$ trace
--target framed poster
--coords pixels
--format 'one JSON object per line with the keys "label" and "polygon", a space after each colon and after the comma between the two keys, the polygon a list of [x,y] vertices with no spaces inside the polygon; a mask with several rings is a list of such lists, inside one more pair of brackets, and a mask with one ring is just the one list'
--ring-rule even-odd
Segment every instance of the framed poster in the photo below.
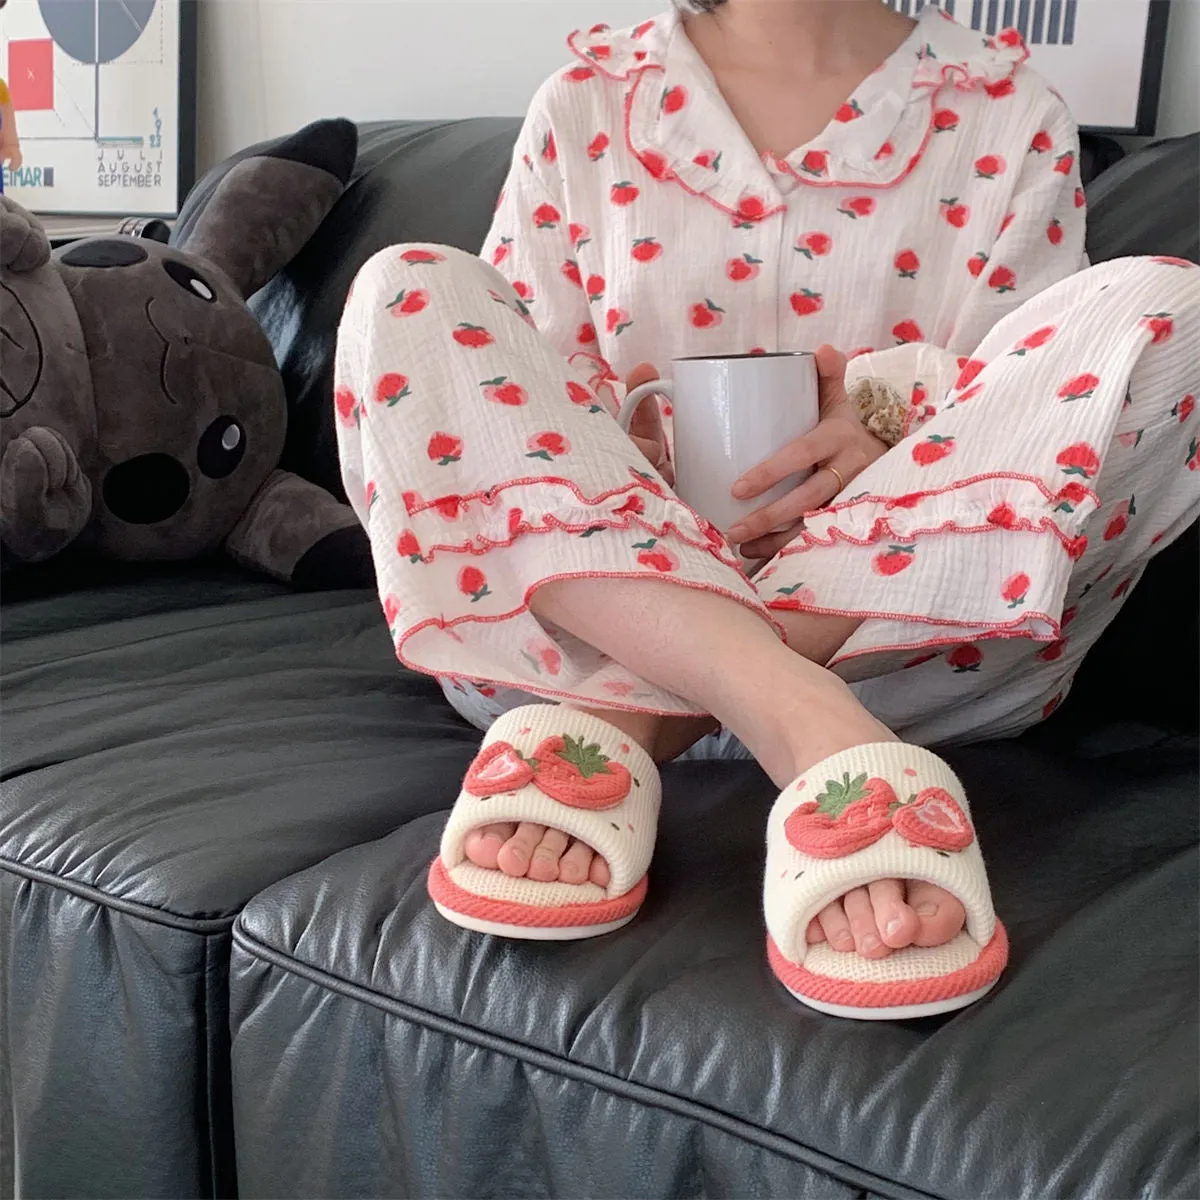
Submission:
{"label": "framed poster", "polygon": [[0,73],[8,82],[24,161],[19,170],[4,170],[4,190],[35,213],[101,216],[175,216],[194,178],[196,26],[195,0],[9,0],[0,13]]}
{"label": "framed poster", "polygon": [[[1030,63],[1061,93],[1080,126],[1093,133],[1150,135],[1154,134],[1165,49],[1169,0],[938,0],[938,5],[960,22],[989,36],[1009,26],[1019,29],[1031,52]],[[886,0],[894,8],[910,16],[924,8],[928,0]]]}

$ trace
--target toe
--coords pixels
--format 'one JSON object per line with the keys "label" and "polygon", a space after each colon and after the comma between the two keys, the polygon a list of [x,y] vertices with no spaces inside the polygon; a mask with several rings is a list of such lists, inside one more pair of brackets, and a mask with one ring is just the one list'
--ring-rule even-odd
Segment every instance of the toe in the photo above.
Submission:
{"label": "toe", "polygon": [[868,890],[874,914],[875,924],[885,944],[894,949],[898,949],[911,945],[920,928],[919,917],[905,901],[904,887],[901,881],[896,879],[887,879],[871,882]]}
{"label": "toe", "polygon": [[855,939],[843,903],[839,901],[835,901],[820,912],[817,919],[831,947],[840,952],[852,952],[855,948]]}
{"label": "toe", "polygon": [[611,878],[610,869],[605,859],[596,853],[591,862],[588,879],[594,884],[601,887],[607,887]]}
{"label": "toe", "polygon": [[522,877],[527,874],[534,850],[540,842],[545,830],[545,826],[522,822],[511,837],[507,840],[497,855],[497,864],[500,870],[511,876]]}
{"label": "toe", "polygon": [[576,884],[585,882],[589,877],[589,871],[595,854],[586,843],[574,840],[559,861],[559,881]]}
{"label": "toe", "polygon": [[465,840],[464,853],[468,860],[478,866],[490,869],[497,869],[497,859],[500,849],[516,830],[516,825],[511,823],[499,823],[478,828],[469,832]]}
{"label": "toe", "polygon": [[892,952],[883,941],[875,924],[874,913],[869,894],[866,888],[858,888],[844,895],[842,901],[854,940],[856,950],[862,956],[873,959],[885,957]]}
{"label": "toe", "polygon": [[560,859],[570,840],[567,834],[552,828],[547,828],[533,852],[528,871],[528,877],[537,881],[552,882],[559,878]]}
{"label": "toe", "polygon": [[813,918],[808,924],[806,931],[806,942],[811,945],[826,941],[826,936],[818,918]]}
{"label": "toe", "polygon": [[947,943],[964,928],[966,916],[964,907],[958,899],[945,890],[923,881],[909,881],[907,887],[907,902],[914,911],[919,922],[919,929],[913,940],[914,944],[923,947],[931,947]]}

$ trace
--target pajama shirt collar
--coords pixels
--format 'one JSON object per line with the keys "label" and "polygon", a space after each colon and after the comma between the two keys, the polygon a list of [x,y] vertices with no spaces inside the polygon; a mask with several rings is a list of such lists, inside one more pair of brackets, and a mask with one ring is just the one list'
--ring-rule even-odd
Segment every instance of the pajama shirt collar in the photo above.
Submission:
{"label": "pajama shirt collar", "polygon": [[937,131],[938,95],[947,88],[1003,95],[1014,87],[1013,75],[1029,54],[1015,29],[987,39],[955,22],[937,9],[927,8],[902,46],[861,84],[830,124],[814,140],[784,156],[757,155],[724,100],[709,69],[687,37],[680,14],[674,11],[627,30],[613,31],[601,26],[571,36],[569,43],[585,69],[625,85],[625,137],[632,150],[656,178],[671,179],[750,224],[781,211],[789,194],[802,186],[888,188],[900,183],[914,168]]}

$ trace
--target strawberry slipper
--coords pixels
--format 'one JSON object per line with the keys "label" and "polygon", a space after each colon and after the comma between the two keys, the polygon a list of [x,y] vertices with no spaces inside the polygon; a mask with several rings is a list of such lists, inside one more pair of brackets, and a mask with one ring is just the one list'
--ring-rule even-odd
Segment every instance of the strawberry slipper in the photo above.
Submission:
{"label": "strawberry slipper", "polygon": [[[658,770],[646,752],[626,734],[599,718],[557,705],[533,704],[509,711],[494,722],[467,774],[442,836],[439,854],[430,868],[427,888],[439,912],[452,922],[472,930],[523,939],[554,940],[580,939],[607,933],[631,921],[648,891],[646,874],[654,846],[661,795]],[[581,840],[608,861],[610,884],[546,882],[508,876],[498,869],[481,868],[464,857],[466,834],[484,824],[525,821],[552,827]]]}
{"label": "strawberry slipper", "polygon": [[[1007,935],[994,913],[985,868],[961,783],[942,759],[922,748],[894,742],[859,746],[823,760],[785,789],[770,813],[764,899],[770,967],[795,998],[822,1012],[860,1019],[905,1019],[947,1012],[973,1003],[993,986],[1007,963]],[[825,906],[852,889],[883,878],[927,880],[956,896],[966,909],[966,928],[948,943],[933,948],[907,947],[876,961],[805,941],[808,924]]]}

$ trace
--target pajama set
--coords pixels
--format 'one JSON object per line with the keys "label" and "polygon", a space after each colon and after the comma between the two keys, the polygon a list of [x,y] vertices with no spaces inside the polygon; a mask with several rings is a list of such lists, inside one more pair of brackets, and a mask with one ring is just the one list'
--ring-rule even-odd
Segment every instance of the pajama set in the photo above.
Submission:
{"label": "pajama set", "polygon": [[[600,27],[570,39],[575,59],[536,94],[481,258],[438,246],[393,247],[372,257],[355,282],[338,339],[336,406],[345,488],[371,539],[383,608],[401,663],[440,677],[452,703],[480,726],[531,697],[666,714],[696,713],[696,708],[536,617],[528,601],[544,582],[573,577],[655,578],[723,594],[763,616],[790,611],[859,616],[863,623],[831,664],[875,715],[908,741],[927,744],[1016,735],[1060,704],[1081,661],[1154,556],[1200,513],[1200,271],[1177,259],[1126,259],[1087,269],[1076,129],[1062,101],[1029,67],[1015,31],[988,40],[927,8],[906,43],[869,76],[817,139],[783,157],[755,153],[674,13],[619,33]],[[627,371],[644,360],[669,373],[672,357],[810,350],[827,341],[852,355],[847,378],[882,377],[911,399],[907,437],[855,478],[751,581],[719,533],[678,499],[612,419]],[[700,752],[738,753],[728,736]]]}

